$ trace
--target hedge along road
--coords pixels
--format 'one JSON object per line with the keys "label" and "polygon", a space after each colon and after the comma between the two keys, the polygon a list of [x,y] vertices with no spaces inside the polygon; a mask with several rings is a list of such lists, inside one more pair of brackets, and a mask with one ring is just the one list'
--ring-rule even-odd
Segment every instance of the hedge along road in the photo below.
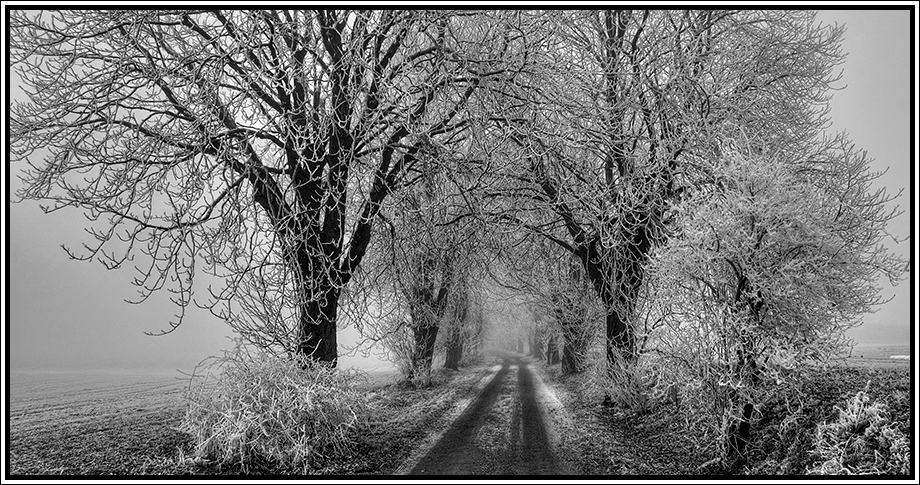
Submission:
{"label": "hedge along road", "polygon": [[422,457],[409,473],[423,475],[516,475],[521,474],[532,475],[559,474],[558,462],[552,452],[545,422],[538,398],[534,376],[526,360],[513,354],[504,354],[501,368],[480,394],[442,436],[426,455]]}

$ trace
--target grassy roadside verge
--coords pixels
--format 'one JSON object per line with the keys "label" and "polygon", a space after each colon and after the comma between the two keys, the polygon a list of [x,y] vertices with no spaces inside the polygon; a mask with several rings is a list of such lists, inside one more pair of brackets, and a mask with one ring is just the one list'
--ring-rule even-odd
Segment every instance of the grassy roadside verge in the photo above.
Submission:
{"label": "grassy roadside verge", "polygon": [[540,364],[534,364],[532,368],[539,373],[564,408],[566,416],[555,416],[554,423],[559,442],[557,448],[569,474],[578,475],[677,475],[696,474],[695,469],[703,460],[699,460],[695,440],[681,432],[680,419],[670,406],[663,406],[643,415],[636,415],[625,411],[603,407],[585,383],[584,375],[562,375],[558,365],[547,368]]}
{"label": "grassy roadside verge", "polygon": [[[14,425],[11,430],[8,449],[10,477],[40,475],[235,475],[241,472],[237,469],[196,462],[188,458],[193,448],[192,437],[175,429],[181,421],[184,411],[183,405],[163,406],[144,412],[128,412],[98,420],[85,415],[80,420],[18,431]],[[353,431],[351,447],[345,455],[330,457],[320,463],[319,474],[331,475],[392,474],[420,446],[447,428],[466,400],[474,397],[483,384],[482,379],[490,373],[492,361],[488,361],[459,371],[438,369],[433,372],[431,387],[413,387],[400,383],[367,386],[366,395],[371,414],[365,425]],[[272,469],[260,469],[260,474],[274,474]]]}
{"label": "grassy roadside verge", "polygon": [[843,406],[847,398],[868,387],[870,398],[887,404],[892,424],[908,435],[911,422],[910,367],[906,365],[846,366],[813,372],[808,376],[800,414],[796,415],[795,427],[782,425],[785,403],[778,399],[763,405],[760,421],[754,428],[754,441],[748,451],[748,460],[742,469],[728,470],[700,466],[711,458],[706,452],[707,447],[687,425],[684,414],[688,411],[669,402],[654,406],[649,412],[642,414],[602,407],[597,397],[584,383],[584,375],[562,376],[558,366],[548,367],[537,364],[532,367],[540,374],[565,408],[565,419],[555,419],[560,442],[560,452],[570,473],[584,475],[754,475],[761,476],[784,475],[801,475],[819,459],[814,454],[816,429],[819,423],[836,421],[838,415],[835,406]]}

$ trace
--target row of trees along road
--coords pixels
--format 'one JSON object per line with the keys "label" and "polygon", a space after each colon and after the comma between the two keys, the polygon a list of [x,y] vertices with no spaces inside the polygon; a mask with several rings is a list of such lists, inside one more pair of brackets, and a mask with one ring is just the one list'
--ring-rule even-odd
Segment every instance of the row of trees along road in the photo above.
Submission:
{"label": "row of trees along road", "polygon": [[[336,365],[336,322],[364,322],[374,294],[391,310],[375,328],[412,330],[414,367],[430,368],[433,343],[443,322],[483,321],[464,315],[479,280],[495,264],[520,268],[541,257],[557,258],[555,282],[578,273],[602,310],[606,361],[610,369],[633,367],[653,331],[681,328],[692,314],[705,324],[737,322],[734,368],[750,382],[763,381],[764,345],[805,352],[877,302],[873,280],[880,272],[896,279],[902,263],[881,248],[889,196],[871,190],[866,158],[841,137],[824,139],[831,88],[839,64],[842,27],[816,25],[813,12],[746,10],[421,11],[407,10],[280,11],[105,10],[40,12],[10,11],[10,63],[26,96],[10,108],[11,160],[29,164],[20,198],[45,201],[48,212],[76,206],[89,215],[94,240],[72,256],[118,268],[130,260],[138,266],[141,299],[166,289],[180,309],[194,303],[209,309],[249,341]],[[192,299],[194,277],[201,269],[224,282],[204,299]],[[778,189],[763,184],[772,177],[794,188],[773,212],[762,207]],[[779,278],[783,289],[759,283],[793,267],[809,273],[811,279]],[[781,272],[765,260],[789,263]]]}

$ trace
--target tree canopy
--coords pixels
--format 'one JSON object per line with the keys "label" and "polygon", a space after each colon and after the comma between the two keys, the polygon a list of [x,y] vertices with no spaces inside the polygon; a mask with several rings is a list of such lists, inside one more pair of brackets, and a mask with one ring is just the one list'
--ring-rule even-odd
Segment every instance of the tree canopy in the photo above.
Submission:
{"label": "tree canopy", "polygon": [[480,27],[482,14],[441,11],[305,11],[71,10],[47,12],[11,11],[11,64],[23,79],[28,101],[15,103],[11,110],[12,158],[30,162],[21,197],[51,201],[48,211],[76,205],[88,212],[95,241],[75,256],[117,267],[141,253],[147,258],[136,281],[143,298],[166,287],[182,308],[192,302],[192,278],[201,267],[226,281],[204,304],[253,341],[335,362],[335,323],[341,295],[366,254],[374,221],[386,196],[415,180],[417,166],[450,143],[472,123],[465,107],[479,85],[502,71],[501,42],[512,38],[493,27],[507,15],[497,13],[487,27]]}
{"label": "tree canopy", "polygon": [[[846,321],[873,303],[871,281],[880,271],[896,279],[898,262],[882,246],[888,196],[871,193],[868,159],[842,137],[824,137],[831,86],[838,78],[842,27],[817,25],[809,11],[719,10],[435,11],[419,10],[11,10],[9,58],[27,96],[10,107],[11,159],[28,165],[20,198],[45,201],[49,212],[77,206],[89,217],[92,241],[72,257],[98,260],[111,269],[134,263],[142,300],[164,289],[181,309],[195,302],[226,321],[251,343],[335,364],[337,322],[359,322],[369,311],[369,295],[398,295],[385,305],[433,343],[440,325],[466,314],[477,278],[503,265],[525,286],[551,300],[553,282],[569,281],[574,260],[581,280],[603,309],[605,354],[610,367],[636,362],[650,333],[638,323],[650,311],[671,315],[653,299],[667,293],[698,312],[697,304],[727,305],[756,319],[784,317],[773,324],[825,332],[833,328],[810,324],[834,314]],[[193,281],[200,270],[217,276],[222,284],[200,300]],[[555,298],[581,315],[595,315],[580,294],[578,305]],[[684,277],[707,283],[687,293]],[[450,340],[467,331],[447,324]],[[809,207],[811,218],[799,218],[798,207]],[[813,276],[783,278],[795,269]],[[786,286],[771,294],[765,282]],[[765,193],[743,191],[762,183]],[[572,320],[563,335],[576,335]]]}

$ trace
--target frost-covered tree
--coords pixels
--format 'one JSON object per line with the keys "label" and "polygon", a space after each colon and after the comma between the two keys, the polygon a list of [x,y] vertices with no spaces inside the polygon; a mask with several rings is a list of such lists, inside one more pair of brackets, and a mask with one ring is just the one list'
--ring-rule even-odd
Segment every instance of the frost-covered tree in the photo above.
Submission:
{"label": "frost-covered tree", "polygon": [[494,94],[496,103],[504,107],[505,115],[496,119],[495,138],[502,142],[493,152],[495,157],[514,162],[501,165],[493,195],[511,201],[494,207],[494,220],[525,229],[577,257],[606,313],[607,358],[611,369],[637,360],[637,313],[650,253],[666,241],[674,203],[712,180],[712,163],[718,159],[720,137],[742,128],[756,144],[803,146],[825,127],[829,84],[835,80],[834,68],[843,58],[838,47],[842,28],[815,25],[814,12],[735,10],[672,11],[658,10],[589,10],[530,14],[543,20],[534,24],[531,64],[506,90]]}
{"label": "frost-covered tree", "polygon": [[712,414],[725,440],[721,449],[726,457],[738,457],[749,437],[754,408],[779,384],[793,382],[800,371],[838,355],[846,343],[845,332],[882,301],[875,281],[881,276],[897,283],[905,262],[885,248],[886,225],[898,212],[885,207],[894,197],[871,186],[880,174],[870,170],[868,158],[841,135],[818,142],[806,153],[784,147],[752,148],[748,140],[727,141],[724,152],[713,172],[713,184],[680,204],[675,224],[679,232],[655,253],[649,282],[652,313],[662,324],[650,340],[667,373]]}
{"label": "frost-covered tree", "polygon": [[[99,260],[112,269],[134,261],[140,273],[135,282],[143,299],[166,288],[182,310],[193,302],[193,277],[204,270],[224,282],[204,301],[197,300],[253,343],[305,355],[334,365],[337,359],[336,323],[344,310],[363,311],[360,305],[347,305],[348,288],[364,257],[380,207],[391,193],[413,182],[412,171],[433,147],[445,146],[467,128],[467,103],[479,86],[503,72],[502,40],[510,38],[482,13],[411,10],[88,10],[36,11],[11,10],[9,26],[10,66],[21,78],[27,101],[14,100],[10,109],[10,154],[15,167],[29,163],[20,197],[47,202],[46,212],[78,207],[90,218],[91,242],[73,257]],[[182,322],[181,310],[172,328]]]}
{"label": "frost-covered tree", "polygon": [[394,194],[379,216],[386,222],[378,226],[379,232],[366,265],[368,272],[374,275],[373,293],[394,307],[394,311],[366,323],[361,331],[369,340],[382,340],[409,379],[429,376],[439,342],[446,351],[445,366],[455,369],[459,366],[465,344],[472,344],[479,335],[478,326],[481,321],[475,308],[478,298],[477,290],[485,262],[482,246],[482,227],[470,213],[473,203],[465,194],[466,184],[476,179],[475,172],[461,154],[441,153],[440,157],[431,158],[418,173],[419,182]]}

